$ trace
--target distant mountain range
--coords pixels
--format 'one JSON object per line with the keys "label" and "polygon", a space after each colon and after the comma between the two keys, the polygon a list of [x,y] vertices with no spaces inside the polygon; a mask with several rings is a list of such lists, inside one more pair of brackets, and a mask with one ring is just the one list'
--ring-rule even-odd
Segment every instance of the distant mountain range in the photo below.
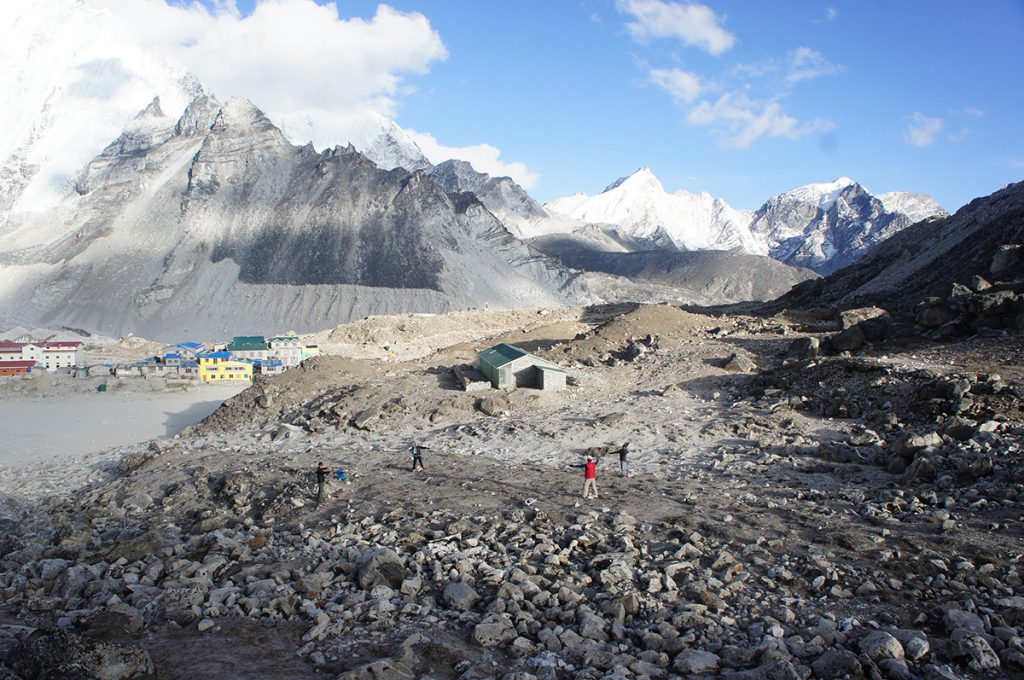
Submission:
{"label": "distant mountain range", "polygon": [[666,192],[651,170],[642,168],[629,177],[620,179],[596,196],[579,194],[549,202],[545,207],[553,213],[561,213],[580,222],[614,228],[625,239],[635,243],[634,247],[685,250],[728,250],[750,254],[767,255],[783,263],[827,274],[857,259],[878,242],[917,221],[947,215],[930,196],[897,192],[875,196],[857,182],[844,177],[830,183],[807,185],[773,197],[753,213],[736,209],[706,193]]}

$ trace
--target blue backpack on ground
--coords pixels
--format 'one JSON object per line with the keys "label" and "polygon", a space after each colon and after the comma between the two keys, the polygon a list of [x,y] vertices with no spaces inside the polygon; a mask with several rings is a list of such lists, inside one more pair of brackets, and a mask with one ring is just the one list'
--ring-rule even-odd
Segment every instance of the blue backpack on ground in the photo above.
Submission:
{"label": "blue backpack on ground", "polygon": [[335,476],[338,481],[343,481],[347,480],[347,475],[345,471],[341,469],[337,469],[339,470],[335,470]]}

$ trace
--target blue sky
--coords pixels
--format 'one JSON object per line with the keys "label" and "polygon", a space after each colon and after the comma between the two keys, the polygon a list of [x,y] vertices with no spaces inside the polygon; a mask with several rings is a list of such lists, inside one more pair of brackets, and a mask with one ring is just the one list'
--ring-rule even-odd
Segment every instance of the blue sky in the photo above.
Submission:
{"label": "blue sky", "polygon": [[[580,191],[595,194],[617,178],[649,165],[668,190],[708,191],[737,207],[752,209],[772,195],[803,184],[850,176],[876,192],[906,190],[931,194],[949,210],[1024,177],[1024,2],[1008,0],[969,3],[940,0],[829,2],[669,2],[665,0],[559,0],[394,2],[387,4],[404,15],[414,13],[440,43],[385,68],[390,76],[382,111],[404,127],[428,134],[449,147],[491,144],[537,199],[544,201]],[[338,0],[337,22],[359,27],[379,13],[379,2]],[[359,79],[358,72],[317,63],[322,79]],[[253,0],[225,6],[243,23],[254,11]],[[313,0],[270,0],[289,5]]]}

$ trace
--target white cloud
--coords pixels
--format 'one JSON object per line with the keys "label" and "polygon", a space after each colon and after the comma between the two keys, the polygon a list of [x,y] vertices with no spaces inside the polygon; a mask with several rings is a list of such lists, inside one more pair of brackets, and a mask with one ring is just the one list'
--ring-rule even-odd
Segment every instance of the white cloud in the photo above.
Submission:
{"label": "white cloud", "polygon": [[832,120],[818,118],[802,123],[785,112],[777,101],[762,102],[751,99],[741,92],[730,92],[722,95],[714,102],[702,101],[688,113],[687,122],[693,126],[708,127],[719,136],[723,147],[736,149],[745,148],[761,137],[778,137],[797,139],[807,135],[832,129],[836,126]]}
{"label": "white cloud", "polygon": [[406,129],[406,131],[432,163],[437,164],[449,159],[457,159],[467,161],[478,171],[487,173],[493,177],[507,176],[523,187],[528,190],[535,186],[540,178],[539,174],[532,171],[524,164],[519,162],[508,162],[502,159],[500,149],[487,144],[480,144],[463,147],[452,147],[441,144],[433,135]]}
{"label": "white cloud", "polygon": [[911,117],[911,121],[906,134],[906,141],[913,146],[921,147],[933,144],[937,139],[944,127],[944,123],[942,119],[929,117],[919,112],[915,112]]}
{"label": "white cloud", "polygon": [[829,23],[835,20],[838,16],[838,11],[835,7],[830,6],[826,10],[825,16],[820,19],[814,20],[813,23]]}
{"label": "white cloud", "polygon": [[794,83],[827,75],[837,74],[843,71],[844,67],[831,63],[821,53],[806,47],[800,47],[788,54],[788,65],[789,69],[786,78],[787,82]]}
{"label": "white cloud", "polygon": [[[235,0],[214,0],[212,10],[198,2],[170,0],[91,0],[106,33],[157,50],[183,65],[223,102],[234,95],[249,98],[278,124],[313,112],[321,124],[320,135],[336,133],[344,137],[347,122],[369,111],[394,119],[402,96],[411,90],[406,75],[427,73],[433,64],[448,57],[441,37],[421,12],[402,12],[381,3],[370,18],[341,18],[334,3],[318,4],[313,0],[258,0],[250,13],[244,17]],[[469,161],[476,169],[497,176],[510,176],[529,189],[540,177],[524,164],[502,161],[500,149],[484,144],[462,147],[446,147],[430,135],[409,131],[433,163],[453,158]],[[316,139],[318,147],[348,143],[349,139]]]}
{"label": "white cloud", "polygon": [[652,82],[666,91],[678,102],[687,104],[691,103],[700,95],[702,87],[700,78],[696,74],[678,69],[655,69],[650,72]]}
{"label": "white cloud", "polygon": [[633,16],[635,20],[627,24],[627,29],[636,40],[643,41],[653,38],[663,38],[678,39],[689,45],[695,46],[711,54],[718,55],[731,48],[736,42],[736,37],[721,26],[719,17],[708,6],[698,3],[680,3],[663,0],[619,0],[617,4],[619,11]]}
{"label": "white cloud", "polygon": [[312,0],[261,0],[248,16],[242,17],[234,0],[223,0],[211,11],[199,4],[172,5],[162,0],[96,0],[96,5],[109,11],[111,20],[136,42],[158,49],[181,62],[221,99],[244,95],[269,113],[313,108],[341,112],[369,108],[393,117],[398,94],[403,86],[403,73],[425,73],[433,62],[446,58],[446,49],[440,37],[421,13],[403,13],[381,4],[372,18],[341,19],[335,5],[318,5]]}

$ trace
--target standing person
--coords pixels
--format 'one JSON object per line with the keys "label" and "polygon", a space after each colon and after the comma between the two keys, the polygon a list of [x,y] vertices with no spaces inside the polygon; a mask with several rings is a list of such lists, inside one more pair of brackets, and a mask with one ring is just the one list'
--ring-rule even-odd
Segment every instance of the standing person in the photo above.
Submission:
{"label": "standing person", "polygon": [[620,476],[628,476],[627,461],[627,455],[629,451],[629,442],[622,444],[618,451],[620,467]]}
{"label": "standing person", "polygon": [[574,466],[584,468],[584,476],[583,499],[589,499],[588,493],[592,490],[594,499],[598,498],[598,491],[596,481],[596,474],[597,462],[592,454],[587,456],[585,464]]}
{"label": "standing person", "polygon": [[420,439],[416,439],[413,444],[409,449],[412,457],[412,471],[423,470],[424,468],[422,460],[422,450],[427,448]]}
{"label": "standing person", "polygon": [[326,480],[328,475],[329,471],[322,461],[319,462],[316,470],[317,486],[317,497],[316,499],[317,505],[321,505]]}

